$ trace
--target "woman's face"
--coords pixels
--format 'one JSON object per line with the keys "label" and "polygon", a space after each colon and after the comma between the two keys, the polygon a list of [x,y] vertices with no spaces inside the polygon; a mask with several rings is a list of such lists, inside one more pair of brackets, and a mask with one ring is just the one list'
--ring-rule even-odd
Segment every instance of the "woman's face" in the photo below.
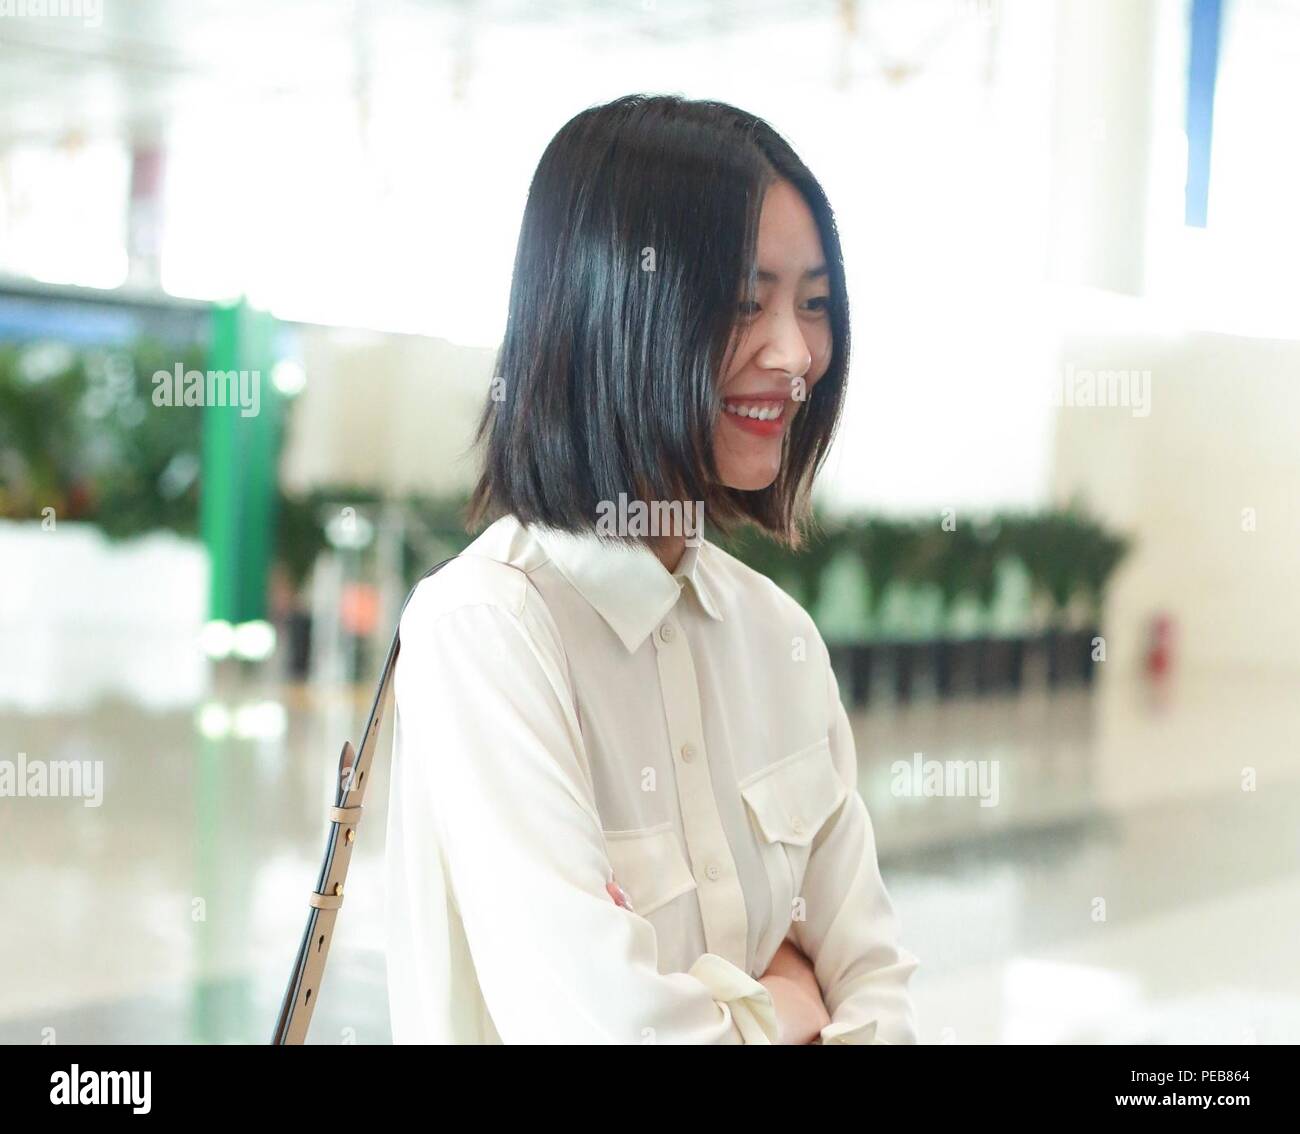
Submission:
{"label": "woman's face", "polygon": [[832,355],[832,333],[828,305],[829,281],[816,221],[802,196],[788,181],[777,181],[767,191],[761,213],[757,245],[757,276],[750,294],[742,298],[733,335],[734,351],[722,384],[723,404],[713,441],[721,480],[729,488],[754,491],[769,487],[780,471],[785,433],[817,381],[826,373]]}

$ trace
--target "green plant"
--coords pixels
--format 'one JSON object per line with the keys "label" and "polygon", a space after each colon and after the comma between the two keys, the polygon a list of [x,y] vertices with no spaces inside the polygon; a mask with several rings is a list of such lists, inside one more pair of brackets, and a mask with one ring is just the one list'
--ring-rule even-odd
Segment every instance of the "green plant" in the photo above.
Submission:
{"label": "green plant", "polygon": [[1092,525],[1090,537],[1081,550],[1080,563],[1080,573],[1082,586],[1088,601],[1090,615],[1094,626],[1100,626],[1105,593],[1113,573],[1127,556],[1131,548],[1131,541],[1121,536],[1108,533],[1098,525]]}
{"label": "green plant", "polygon": [[974,522],[971,528],[970,538],[966,551],[970,593],[974,596],[982,614],[986,616],[990,613],[995,602],[998,578],[998,565],[1007,548],[1000,519],[996,516],[988,520]]}
{"label": "green plant", "polygon": [[282,494],[277,507],[275,559],[284,569],[294,590],[301,590],[318,556],[328,544],[320,517],[319,501],[312,495],[303,496]]}
{"label": "green plant", "polygon": [[725,536],[720,533],[708,533],[707,538],[745,564],[783,586],[797,585],[798,572],[790,551],[767,536],[754,526],[746,524]]}
{"label": "green plant", "polygon": [[845,545],[854,549],[862,559],[869,588],[869,608],[873,619],[878,616],[889,587],[895,583],[919,582],[920,578],[918,568],[922,543],[920,526],[914,522],[883,517],[849,521],[844,538]]}
{"label": "green plant", "polygon": [[199,366],[202,351],[198,343],[179,346],[143,339],[127,347],[72,348],[60,343],[7,344],[0,348],[0,516],[34,519],[51,507],[58,518],[92,520],[111,537],[122,538],[161,528],[192,535],[197,530],[202,409],[154,406],[152,376],[156,371]]}
{"label": "green plant", "polygon": [[914,565],[917,581],[933,584],[939,592],[941,616],[945,617],[950,613],[958,597],[972,588],[973,582],[970,567],[974,554],[975,540],[972,527],[964,522],[948,529],[932,522],[917,529]]}
{"label": "green plant", "polygon": [[[1031,575],[1034,591],[1049,609],[1049,629],[1063,629],[1068,608],[1078,592],[1085,587],[1088,569],[1087,562],[1102,532],[1100,526],[1085,516],[1077,504],[1065,509],[1011,517],[1004,522],[1009,534],[1009,544]],[[1098,560],[1093,572],[1100,580],[1098,587],[1102,586],[1111,569]]]}

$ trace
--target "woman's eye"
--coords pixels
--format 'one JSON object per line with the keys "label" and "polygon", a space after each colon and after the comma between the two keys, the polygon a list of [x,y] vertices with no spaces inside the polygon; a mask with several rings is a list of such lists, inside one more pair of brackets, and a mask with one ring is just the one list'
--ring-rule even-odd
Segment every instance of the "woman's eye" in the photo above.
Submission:
{"label": "woman's eye", "polygon": [[823,313],[829,311],[830,296],[817,296],[809,299],[806,304],[806,309],[819,313]]}
{"label": "woman's eye", "polygon": [[740,301],[738,308],[739,313],[744,316],[751,316],[757,314],[761,309],[759,304],[755,301],[750,300]]}

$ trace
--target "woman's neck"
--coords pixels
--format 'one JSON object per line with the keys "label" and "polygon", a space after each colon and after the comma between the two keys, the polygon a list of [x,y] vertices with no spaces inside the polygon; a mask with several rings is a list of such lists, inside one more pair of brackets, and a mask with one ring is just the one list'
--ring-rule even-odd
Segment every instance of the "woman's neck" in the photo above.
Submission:
{"label": "woman's neck", "polygon": [[683,534],[652,537],[648,542],[652,550],[670,573],[675,571],[685,550],[686,538]]}

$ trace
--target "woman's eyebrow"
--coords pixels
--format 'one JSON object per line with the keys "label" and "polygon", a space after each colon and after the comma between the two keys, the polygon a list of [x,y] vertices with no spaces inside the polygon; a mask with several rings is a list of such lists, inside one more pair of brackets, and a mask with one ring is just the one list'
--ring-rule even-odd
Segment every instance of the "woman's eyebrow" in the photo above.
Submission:
{"label": "woman's eyebrow", "polygon": [[[828,275],[827,265],[823,264],[804,272],[802,277],[804,281],[822,278]],[[756,274],[758,281],[768,283],[777,282],[780,278],[780,274],[764,269],[759,269]]]}

